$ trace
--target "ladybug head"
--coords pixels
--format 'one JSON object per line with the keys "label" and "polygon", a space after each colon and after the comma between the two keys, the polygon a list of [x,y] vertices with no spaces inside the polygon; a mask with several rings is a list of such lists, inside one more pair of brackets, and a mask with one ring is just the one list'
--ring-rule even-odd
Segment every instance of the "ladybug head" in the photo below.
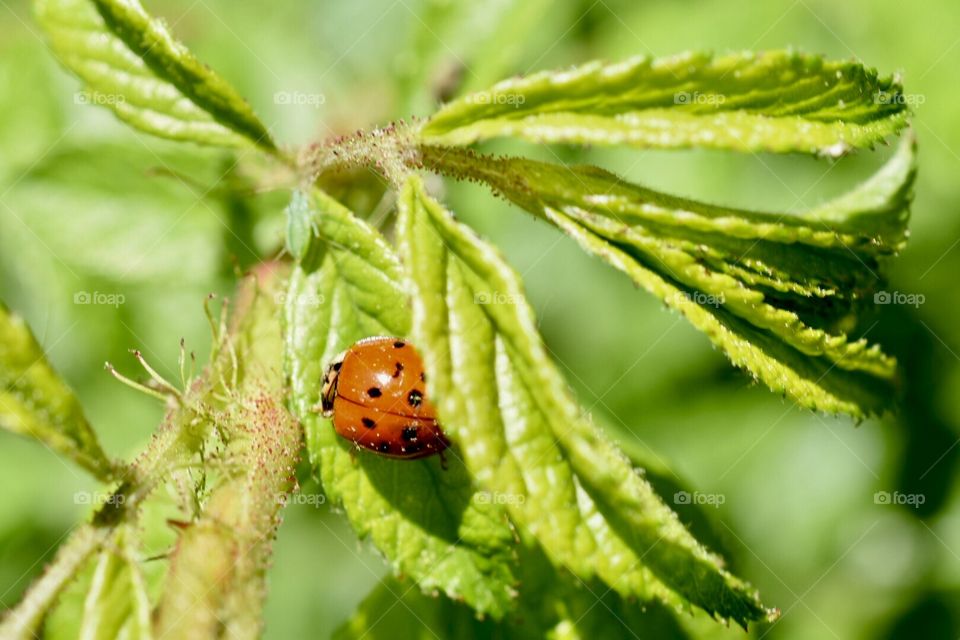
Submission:
{"label": "ladybug head", "polygon": [[332,414],[334,401],[337,393],[337,384],[341,367],[344,359],[345,353],[337,356],[326,369],[323,380],[321,391],[321,401],[322,415],[329,418]]}

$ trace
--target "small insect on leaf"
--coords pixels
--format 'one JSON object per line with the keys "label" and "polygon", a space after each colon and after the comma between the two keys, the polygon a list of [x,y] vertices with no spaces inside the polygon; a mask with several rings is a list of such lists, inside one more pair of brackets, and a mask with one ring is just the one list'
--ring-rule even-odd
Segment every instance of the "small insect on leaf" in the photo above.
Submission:
{"label": "small insect on leaf", "polygon": [[337,434],[364,448],[384,456],[403,459],[416,459],[442,453],[449,445],[436,418],[435,410],[426,395],[422,360],[413,346],[402,339],[390,337],[372,337],[360,341],[341,354],[329,365],[323,378],[322,405],[324,415],[333,418],[333,425]]}

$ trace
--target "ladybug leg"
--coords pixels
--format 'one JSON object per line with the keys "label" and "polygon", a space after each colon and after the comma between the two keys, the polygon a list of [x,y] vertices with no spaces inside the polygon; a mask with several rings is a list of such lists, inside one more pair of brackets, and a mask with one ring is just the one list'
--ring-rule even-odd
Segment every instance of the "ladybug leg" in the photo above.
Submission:
{"label": "ladybug leg", "polygon": [[359,444],[354,444],[354,446],[349,449],[352,464],[355,466],[357,465],[357,454],[360,449]]}
{"label": "ladybug leg", "polygon": [[449,469],[445,453],[442,449],[439,453],[438,451],[442,470],[447,471]]}

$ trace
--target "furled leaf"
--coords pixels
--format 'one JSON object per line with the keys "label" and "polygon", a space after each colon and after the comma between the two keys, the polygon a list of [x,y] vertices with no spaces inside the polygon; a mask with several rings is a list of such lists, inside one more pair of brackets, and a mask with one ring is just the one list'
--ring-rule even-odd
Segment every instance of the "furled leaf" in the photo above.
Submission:
{"label": "furled leaf", "polygon": [[132,640],[145,640],[152,637],[150,622],[151,609],[145,583],[132,542],[133,531],[125,527],[117,531],[111,542],[102,549],[97,558],[91,582],[84,602],[82,619],[80,620],[79,637],[85,640],[107,640],[122,637]]}
{"label": "furled leaf", "polygon": [[710,205],[661,193],[632,184],[594,166],[567,167],[515,158],[480,158],[468,151],[426,148],[422,152],[426,165],[459,176],[482,180],[511,201],[560,227],[590,252],[600,256],[685,315],[738,365],[747,369],[775,391],[786,393],[805,407],[860,416],[888,409],[894,398],[895,361],[866,339],[850,336],[880,285],[883,260],[903,247],[916,168],[913,139],[908,136],[885,166],[857,188],[804,214],[746,211]]}
{"label": "furled leaf", "polygon": [[53,450],[69,458],[101,479],[109,479],[116,469],[103,451],[75,396],[54,370],[23,319],[11,313],[0,302],[0,427],[19,434],[37,439]]}
{"label": "furled leaf", "polygon": [[486,90],[452,101],[425,123],[420,134],[427,143],[446,145],[464,145],[496,137],[511,136],[535,142],[559,142],[585,144],[625,144],[640,147],[669,148],[703,147],[743,151],[798,152],[838,156],[854,148],[871,146],[903,128],[908,114],[898,79],[883,77],[858,63],[826,61],[819,57],[786,51],[739,53],[716,57],[710,54],[692,53],[658,59],[639,57],[615,64],[593,62],[569,70],[549,71],[503,81]]}
{"label": "furled leaf", "polygon": [[537,540],[553,563],[568,569],[585,581],[596,577],[625,597],[658,598],[668,603],[691,602],[714,614],[745,624],[767,615],[751,588],[722,569],[722,561],[699,545],[629,462],[581,412],[540,341],[533,314],[524,297],[519,279],[493,248],[478,239],[426,194],[419,178],[411,177],[401,190],[398,234],[413,296],[413,336],[421,351],[443,423],[477,481],[507,504],[513,521]]}
{"label": "furled leaf", "polygon": [[246,147],[254,145],[270,153],[278,152],[267,130],[232,86],[195,58],[186,47],[174,39],[162,22],[148,15],[137,0],[34,0],[38,19],[62,63],[86,84],[85,100],[92,104],[107,106],[121,119],[136,128],[161,137],[227,147]]}
{"label": "furled leaf", "polygon": [[[406,336],[410,326],[409,307],[400,282],[400,263],[379,234],[325,194],[315,192],[306,208],[299,195],[289,215],[313,214],[307,226],[313,229],[312,246],[297,252],[307,257],[292,275],[286,303],[287,366],[294,412],[305,427],[310,460],[318,469],[327,497],[342,504],[358,536],[369,537],[397,572],[409,576],[425,591],[439,590],[485,614],[501,618],[513,605],[513,534],[503,508],[476,491],[469,474],[455,456],[445,471],[436,457],[413,461],[387,459],[356,448],[336,435],[329,421],[316,412],[324,369],[336,354],[362,338],[374,335]],[[302,223],[293,223],[293,228],[305,228]]]}

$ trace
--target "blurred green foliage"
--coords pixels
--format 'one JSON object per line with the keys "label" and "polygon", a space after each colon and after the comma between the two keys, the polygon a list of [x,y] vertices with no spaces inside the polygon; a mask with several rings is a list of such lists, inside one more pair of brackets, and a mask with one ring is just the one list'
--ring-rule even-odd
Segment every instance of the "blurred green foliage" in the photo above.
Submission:
{"label": "blurred green foliage", "polygon": [[[449,1],[413,0],[266,4],[167,0],[147,3],[193,51],[237,87],[283,144],[298,144],[433,110],[436,95],[459,82],[476,89],[501,75],[640,53],[663,55],[689,49],[728,50],[794,47],[836,58],[857,57],[885,72],[900,70],[915,104],[921,166],[910,244],[891,270],[890,290],[924,295],[919,307],[882,305],[873,335],[901,359],[905,399],[899,416],[860,424],[806,413],[748,382],[690,326],[553,230],[469,184],[449,184],[447,203],[463,219],[500,246],[523,276],[548,346],[583,402],[629,451],[677,474],[698,491],[726,497],[709,525],[737,571],[784,613],[764,638],[955,638],[960,636],[960,401],[960,338],[954,275],[960,267],[960,130],[957,120],[960,4],[939,0],[904,5],[893,0],[766,2],[582,0],[531,3],[523,11],[490,1],[492,24]],[[204,361],[211,340],[201,306],[207,292],[228,293],[236,270],[282,247],[284,194],[269,193],[270,177],[217,152],[168,144],[130,131],[108,114],[76,98],[80,83],[58,68],[34,26],[27,1],[0,5],[0,299],[25,316],[53,361],[75,389],[110,456],[127,456],[143,446],[160,417],[160,405],[121,386],[100,369],[105,359],[131,373],[130,348],[140,348],[160,372],[174,379],[179,338]],[[528,154],[596,163],[644,185],[722,203],[803,210],[836,194],[880,165],[885,152],[838,161],[704,152],[524,148]],[[327,505],[298,504],[289,509],[278,540],[267,608],[267,637],[325,637],[344,621],[385,572],[385,566]],[[96,482],[34,443],[0,433],[0,607],[11,607],[65,534],[90,508],[73,497]],[[922,494],[919,508],[876,503],[875,492]],[[78,292],[122,294],[122,305],[74,304]],[[253,180],[264,192],[242,204],[235,188],[248,189]],[[279,93],[323,96],[285,104]],[[741,633],[707,629],[709,634],[742,638]],[[376,201],[352,204],[371,213]],[[499,142],[491,150],[517,149]]]}

